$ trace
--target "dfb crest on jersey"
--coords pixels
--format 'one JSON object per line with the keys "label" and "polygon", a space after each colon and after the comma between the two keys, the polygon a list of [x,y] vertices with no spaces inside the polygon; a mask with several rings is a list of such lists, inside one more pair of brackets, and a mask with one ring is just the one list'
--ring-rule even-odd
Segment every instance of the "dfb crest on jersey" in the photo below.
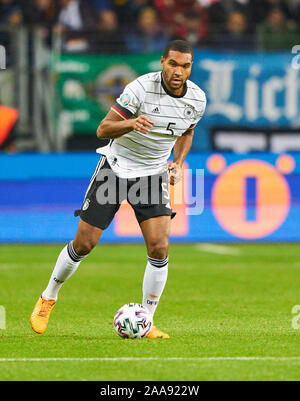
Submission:
{"label": "dfb crest on jersey", "polygon": [[194,107],[189,105],[187,105],[184,110],[184,114],[185,118],[192,120],[194,120],[196,117],[196,111]]}

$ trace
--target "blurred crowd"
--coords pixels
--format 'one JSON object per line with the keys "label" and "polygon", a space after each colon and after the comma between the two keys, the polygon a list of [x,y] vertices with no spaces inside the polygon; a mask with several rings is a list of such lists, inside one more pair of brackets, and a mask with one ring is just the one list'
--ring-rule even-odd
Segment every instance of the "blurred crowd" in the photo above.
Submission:
{"label": "blurred crowd", "polygon": [[300,23],[300,0],[0,0],[0,25],[10,30],[22,24],[30,27],[37,26],[42,30],[47,42],[51,44],[52,32],[62,38],[64,50],[82,52],[137,52],[160,51],[170,39],[180,38],[188,40],[195,48],[212,48],[228,50],[279,50],[288,49],[299,43]]}

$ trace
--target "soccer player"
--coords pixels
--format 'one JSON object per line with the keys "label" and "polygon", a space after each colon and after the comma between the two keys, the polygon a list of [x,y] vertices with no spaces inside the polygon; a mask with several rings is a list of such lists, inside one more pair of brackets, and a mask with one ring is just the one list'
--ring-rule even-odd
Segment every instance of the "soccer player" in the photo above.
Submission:
{"label": "soccer player", "polygon": [[[193,49],[186,41],[176,40],[168,44],[161,59],[162,72],[151,73],[141,76],[126,86],[123,92],[101,123],[97,131],[98,138],[110,138],[110,144],[105,148],[101,148],[97,151],[102,154],[86,193],[80,213],[80,221],[76,236],[60,253],[48,285],[37,302],[30,319],[33,330],[41,335],[47,328],[50,314],[54,306],[63,283],[73,275],[81,262],[95,247],[104,230],[109,226],[120,206],[123,199],[127,199],[133,208],[146,244],[148,256],[143,283],[143,304],[153,316],[167,281],[168,269],[168,250],[171,218],[174,217],[170,205],[168,182],[172,186],[181,179],[181,170],[186,156],[191,148],[195,126],[205,112],[206,100],[204,92],[195,84],[189,80],[193,62]],[[99,198],[99,193],[104,193],[104,186],[120,188],[125,182],[125,192],[123,198],[118,195],[118,200],[104,204]],[[149,194],[148,201],[133,202],[128,196],[134,185],[140,182],[140,194]],[[151,338],[170,338],[154,325],[147,337]],[[107,180],[103,180],[98,177],[106,171],[110,173]],[[168,165],[167,161],[171,153],[173,148],[173,161]],[[159,182],[155,187],[152,182]],[[119,188],[116,194],[121,195]],[[152,200],[155,195],[158,200]]]}

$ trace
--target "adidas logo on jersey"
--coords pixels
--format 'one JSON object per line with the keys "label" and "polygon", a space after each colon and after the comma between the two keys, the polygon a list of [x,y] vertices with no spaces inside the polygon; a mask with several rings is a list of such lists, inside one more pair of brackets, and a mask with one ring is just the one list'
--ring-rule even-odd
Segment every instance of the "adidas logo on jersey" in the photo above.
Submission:
{"label": "adidas logo on jersey", "polygon": [[152,113],[160,114],[160,111],[158,107],[155,107],[152,111]]}

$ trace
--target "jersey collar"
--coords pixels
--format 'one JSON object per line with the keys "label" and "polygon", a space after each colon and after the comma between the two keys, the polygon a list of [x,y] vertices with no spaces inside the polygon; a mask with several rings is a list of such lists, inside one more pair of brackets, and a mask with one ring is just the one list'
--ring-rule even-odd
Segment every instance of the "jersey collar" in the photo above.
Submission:
{"label": "jersey collar", "polygon": [[176,95],[169,91],[164,82],[162,76],[162,72],[161,75],[161,83],[163,88],[168,95],[175,98],[181,98],[185,96],[187,92],[187,85],[185,82],[184,86],[184,89],[182,94],[180,95]]}

